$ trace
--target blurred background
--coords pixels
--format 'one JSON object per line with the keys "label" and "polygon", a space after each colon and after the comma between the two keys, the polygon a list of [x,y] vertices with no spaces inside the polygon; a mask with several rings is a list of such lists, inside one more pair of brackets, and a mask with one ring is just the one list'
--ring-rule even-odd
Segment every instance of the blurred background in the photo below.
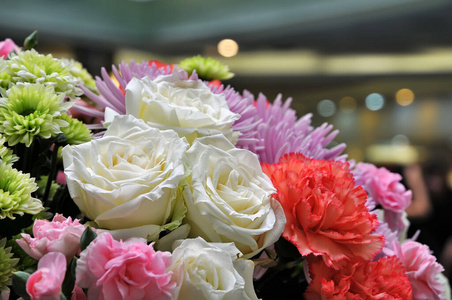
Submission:
{"label": "blurred background", "polygon": [[[327,121],[341,132],[335,141],[348,143],[347,152],[351,158],[387,167],[406,176],[405,184],[415,192],[414,199],[419,206],[414,206],[409,215],[413,230],[420,228],[424,231],[419,240],[428,243],[438,257],[442,252],[451,231],[452,141],[452,0],[262,0],[258,1],[236,0],[221,1],[213,0],[156,0],[152,1],[112,0],[39,0],[3,0],[0,12],[0,40],[10,37],[20,46],[26,36],[37,29],[39,33],[38,51],[60,57],[72,57],[81,62],[94,75],[100,74],[100,69],[123,61],[159,60],[165,63],[178,63],[181,59],[199,54],[216,58],[229,66],[235,77],[225,82],[239,91],[248,90],[256,95],[261,92],[271,101],[280,93],[285,98],[293,97],[292,107],[297,110],[299,116],[312,112],[315,127]],[[416,187],[424,184],[426,191],[416,192]]]}

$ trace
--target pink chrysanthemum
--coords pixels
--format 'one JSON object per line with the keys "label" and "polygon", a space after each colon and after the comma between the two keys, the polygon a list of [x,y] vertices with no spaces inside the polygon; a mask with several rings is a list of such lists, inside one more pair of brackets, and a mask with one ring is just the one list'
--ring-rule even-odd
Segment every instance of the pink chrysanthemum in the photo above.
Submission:
{"label": "pink chrysanthemum", "polygon": [[[307,157],[322,160],[345,160],[345,156],[339,156],[345,148],[346,144],[341,144],[329,149],[325,147],[337,136],[338,132],[337,130],[331,132],[332,126],[325,123],[316,128],[310,126],[312,114],[308,114],[298,119],[295,111],[289,107],[293,99],[289,98],[283,103],[282,98],[280,94],[271,105],[264,95],[260,94],[256,101],[256,112],[258,117],[262,122],[258,128],[258,142],[256,146],[259,157],[261,162],[270,163],[275,163],[285,154],[293,152],[297,153],[301,153]],[[245,92],[243,97],[253,99],[253,96],[249,93]]]}

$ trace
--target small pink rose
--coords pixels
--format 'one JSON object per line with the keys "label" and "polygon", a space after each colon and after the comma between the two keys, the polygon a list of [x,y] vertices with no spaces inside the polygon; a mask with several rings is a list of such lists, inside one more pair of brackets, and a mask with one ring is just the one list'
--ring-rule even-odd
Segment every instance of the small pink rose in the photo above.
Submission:
{"label": "small pink rose", "polygon": [[168,271],[172,261],[171,254],[168,252],[155,251],[152,244],[148,246],[145,239],[135,238],[130,239],[125,242],[114,240],[110,233],[106,232],[101,234],[80,254],[80,258],[77,262],[76,275],[76,284],[82,288],[88,288],[88,299],[171,299],[176,285],[172,280],[172,272]]}
{"label": "small pink rose", "polygon": [[6,57],[10,52],[14,51],[18,52],[19,50],[18,46],[10,39],[8,38],[1,42],[0,43],[0,57],[6,58]]}
{"label": "small pink rose", "polygon": [[27,293],[35,300],[60,300],[61,287],[65,276],[66,268],[66,259],[64,255],[58,252],[51,252],[53,253],[48,253],[41,258],[39,262],[37,271],[32,274],[27,281],[26,286]]}
{"label": "small pink rose", "polygon": [[72,221],[71,217],[67,218],[59,214],[56,214],[52,221],[44,220],[36,220],[33,226],[33,232],[34,238],[27,234],[22,233],[22,239],[15,240],[27,254],[34,258],[39,260],[44,254],[51,252],[58,252],[63,253],[66,257],[67,261],[70,261],[74,256],[80,252],[80,237],[85,229],[84,225],[80,224],[78,219]]}

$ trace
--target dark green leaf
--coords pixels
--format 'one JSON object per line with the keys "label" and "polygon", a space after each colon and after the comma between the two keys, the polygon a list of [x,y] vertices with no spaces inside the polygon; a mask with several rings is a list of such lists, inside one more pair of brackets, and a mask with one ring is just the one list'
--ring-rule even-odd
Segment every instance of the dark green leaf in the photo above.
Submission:
{"label": "dark green leaf", "polygon": [[24,299],[26,300],[30,300],[31,299],[27,292],[26,291],[26,283],[28,279],[31,275],[25,272],[19,271],[13,274],[12,279],[12,286],[15,293],[20,296]]}
{"label": "dark green leaf", "polygon": [[86,248],[97,236],[97,235],[92,228],[88,226],[84,231],[81,237],[81,239],[80,246],[82,251],[86,249]]}
{"label": "dark green leaf", "polygon": [[27,37],[24,42],[24,46],[25,50],[30,50],[34,48],[38,43],[38,35],[37,31],[35,31]]}

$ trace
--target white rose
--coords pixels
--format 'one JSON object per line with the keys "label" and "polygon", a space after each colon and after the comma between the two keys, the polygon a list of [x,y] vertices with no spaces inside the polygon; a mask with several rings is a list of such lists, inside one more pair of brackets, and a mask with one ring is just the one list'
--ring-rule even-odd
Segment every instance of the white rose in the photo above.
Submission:
{"label": "white rose", "polygon": [[254,263],[250,260],[238,259],[240,252],[232,243],[208,243],[199,237],[195,239],[178,240],[174,244],[174,250],[172,254],[173,263],[170,269],[173,273],[173,279],[177,284],[180,289],[178,299],[181,300],[187,300],[191,299],[196,300],[210,299],[214,300],[227,299],[233,300],[240,299],[257,299],[254,289],[252,276],[254,267]]}
{"label": "white rose", "polygon": [[229,141],[220,135],[217,136],[198,139],[188,151],[187,156],[192,172],[188,180],[189,185],[184,188],[183,195],[187,208],[187,215],[185,221],[191,228],[189,237],[202,236],[207,242],[234,242],[238,249],[243,253],[245,258],[250,258],[265,248],[277,241],[283,231],[286,219],[283,211],[279,203],[271,197],[275,190],[270,180],[263,172],[257,157],[254,153],[247,150],[235,148]]}
{"label": "white rose", "polygon": [[140,120],[128,115],[116,117],[102,138],[86,143],[74,146],[66,146],[63,150],[63,159],[68,188],[73,199],[83,214],[92,220],[102,229],[117,230],[115,237],[126,238],[130,236],[139,236],[155,240],[163,229],[172,230],[179,226],[185,213],[185,207],[182,200],[177,198],[179,183],[186,177],[185,166],[185,153],[189,144],[172,130],[162,131],[150,127]]}
{"label": "white rose", "polygon": [[[181,136],[186,137],[190,144],[195,138],[217,134],[224,134],[234,145],[237,141],[239,133],[233,132],[232,125],[234,121],[240,118],[240,115],[231,112],[226,101],[224,94],[215,94],[200,80],[191,80],[181,79],[181,75],[175,72],[170,75],[161,75],[154,80],[151,80],[147,77],[141,79],[133,78],[126,87],[126,113],[134,116],[145,121],[148,125],[161,129],[173,129]],[[110,118],[107,112],[106,121]]]}

